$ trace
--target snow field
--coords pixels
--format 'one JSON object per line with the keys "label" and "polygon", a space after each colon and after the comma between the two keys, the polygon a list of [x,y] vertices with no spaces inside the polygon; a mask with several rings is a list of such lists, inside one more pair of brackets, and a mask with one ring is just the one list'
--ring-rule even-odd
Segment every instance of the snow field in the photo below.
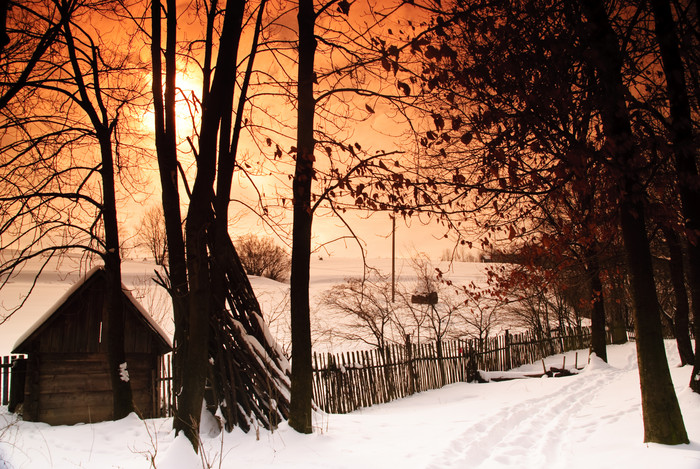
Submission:
{"label": "snow field", "polygon": [[[638,469],[657,468],[700,469],[700,397],[688,389],[690,367],[679,368],[674,341],[667,341],[669,362],[691,444],[672,447],[642,443],[642,422],[634,343],[609,347],[609,365],[593,357],[590,365],[579,375],[561,378],[533,378],[483,384],[461,383],[414,395],[408,398],[342,415],[314,414],[315,433],[301,436],[284,424],[274,432],[261,431],[245,434],[239,430],[212,436],[211,427],[205,426],[202,437],[206,462],[192,452],[182,438],[174,438],[169,419],[140,420],[133,415],[119,421],[85,425],[51,427],[45,424],[18,421],[3,408],[0,414],[0,469],[38,468],[118,468],[131,469],[155,467],[162,469],[190,469],[211,464],[215,467],[278,468],[556,468],[576,469],[634,467]],[[561,366],[562,356],[546,359],[547,366]],[[574,353],[570,352],[565,360],[573,364]],[[529,366],[531,372],[538,364]]]}
{"label": "snow field", "polygon": [[[174,438],[171,419],[140,420],[134,415],[115,422],[52,427],[46,424],[21,421],[0,406],[0,469],[54,468],[191,469],[202,467],[243,468],[337,468],[388,469],[437,468],[600,469],[630,467],[637,469],[700,469],[700,396],[689,391],[690,366],[680,368],[675,343],[667,340],[667,355],[691,444],[672,447],[643,443],[639,382],[634,343],[608,347],[609,365],[592,357],[590,365],[578,375],[561,378],[522,379],[484,384],[460,383],[344,415],[314,414],[314,434],[301,436],[284,423],[275,431],[217,433],[210,423],[203,425],[203,454],[195,455],[182,437]],[[0,355],[7,355],[18,337],[78,279],[77,267],[62,266],[43,277],[37,291],[17,315],[0,326]],[[312,264],[311,295],[316,296],[349,276],[362,275],[362,264],[357,260],[315,260]],[[159,288],[143,280],[154,271],[152,263],[131,261],[124,265],[124,283],[128,286],[138,285],[146,301],[152,301]],[[265,314],[283,303],[288,286],[265,279],[251,278]],[[32,278],[31,270],[12,279],[0,300],[0,307],[8,308],[18,303]],[[452,279],[461,285],[484,278],[479,265],[456,264]],[[521,373],[541,372],[541,362],[518,369]],[[562,355],[548,358],[545,366],[562,366]],[[173,333],[168,314],[158,320],[167,332]],[[283,318],[280,327],[271,329],[272,334],[287,335]],[[566,353],[566,366],[573,367],[575,352]],[[579,366],[587,361],[588,353],[583,349],[578,356]],[[391,262],[384,258],[378,268],[386,272]],[[399,265],[400,281],[409,277]]]}

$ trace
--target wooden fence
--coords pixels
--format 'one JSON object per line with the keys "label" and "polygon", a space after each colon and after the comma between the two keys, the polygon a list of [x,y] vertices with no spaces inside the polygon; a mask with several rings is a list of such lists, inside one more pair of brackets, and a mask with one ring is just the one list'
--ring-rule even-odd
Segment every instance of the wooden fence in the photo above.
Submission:
{"label": "wooden fence", "polygon": [[173,416],[174,412],[173,374],[172,363],[172,352],[159,357],[159,375],[156,380],[157,388],[156,396],[161,417],[169,417]]}
{"label": "wooden fence", "polygon": [[404,397],[420,391],[439,388],[448,384],[477,379],[477,369],[487,371],[507,371],[522,365],[536,362],[547,356],[587,347],[590,341],[590,329],[583,328],[578,332],[571,330],[545,338],[539,338],[528,332],[517,334],[506,333],[479,343],[478,339],[451,341],[445,341],[438,347],[437,343],[422,344],[390,345],[383,350],[357,351],[334,354],[313,354],[313,388],[315,404],[324,411],[330,413],[343,413]]}
{"label": "wooden fence", "polygon": [[[530,333],[512,334],[508,333],[489,339],[481,344],[477,339],[453,341],[445,341],[439,346],[435,343],[421,344],[391,345],[382,350],[356,351],[333,354],[313,353],[313,389],[315,405],[328,413],[347,413],[359,408],[387,402],[422,391],[439,388],[450,383],[475,380],[478,370],[491,371],[506,371],[524,364],[533,363],[549,355],[587,347],[590,341],[590,329],[582,328],[578,333],[572,330],[542,340]],[[155,398],[162,417],[172,417],[174,405],[172,354],[162,356]],[[10,371],[12,359],[22,356],[3,357],[0,366],[0,390],[3,405],[8,405],[10,388]]]}
{"label": "wooden fence", "polygon": [[13,355],[11,356],[2,356],[0,360],[0,405],[8,405],[9,403],[11,384],[11,371],[13,360],[26,357],[23,355]]}

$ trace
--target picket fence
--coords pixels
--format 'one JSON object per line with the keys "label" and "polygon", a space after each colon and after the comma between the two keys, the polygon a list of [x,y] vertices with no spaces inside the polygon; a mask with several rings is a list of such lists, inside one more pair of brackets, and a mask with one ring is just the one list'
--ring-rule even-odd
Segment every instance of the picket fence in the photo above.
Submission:
{"label": "picket fence", "polygon": [[[313,390],[315,406],[328,413],[347,413],[359,408],[387,402],[419,392],[437,388],[457,382],[472,381],[477,378],[477,370],[492,371],[507,371],[522,365],[536,362],[549,355],[588,347],[591,329],[584,327],[578,330],[570,329],[543,339],[529,332],[514,334],[508,332],[480,343],[478,339],[447,341],[440,343],[390,345],[381,350],[350,351],[339,353],[313,353]],[[175,396],[172,387],[172,353],[161,357],[160,375],[157,381],[157,398],[162,418],[172,416]],[[4,356],[0,364],[0,394],[2,405],[8,405],[11,382],[11,361],[22,356]]]}
{"label": "picket fence", "polygon": [[590,342],[590,328],[582,328],[577,331],[570,329],[543,339],[529,332],[514,334],[508,332],[480,343],[478,339],[447,341],[441,343],[390,345],[381,350],[355,351],[334,354],[328,353],[313,355],[313,384],[314,400],[319,409],[329,413],[343,413],[404,397],[417,392],[434,389],[457,382],[477,380],[477,370],[492,371],[507,371],[525,364],[534,363],[547,356],[587,347]]}

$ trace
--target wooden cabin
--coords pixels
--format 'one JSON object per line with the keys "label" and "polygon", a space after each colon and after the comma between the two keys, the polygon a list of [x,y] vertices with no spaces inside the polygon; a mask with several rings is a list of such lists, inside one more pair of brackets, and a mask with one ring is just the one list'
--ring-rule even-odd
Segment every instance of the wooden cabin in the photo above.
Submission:
{"label": "wooden cabin", "polygon": [[[106,275],[103,269],[98,267],[88,272],[84,278],[76,284],[31,328],[17,342],[12,353],[27,354],[22,407],[23,419],[30,421],[40,421],[54,425],[97,422],[113,419],[113,405],[106,346],[102,339],[102,311]],[[125,317],[125,349],[129,378],[136,410],[144,418],[155,417],[159,414],[158,385],[160,357],[172,349],[169,338],[132,296],[126,288],[122,286]]]}

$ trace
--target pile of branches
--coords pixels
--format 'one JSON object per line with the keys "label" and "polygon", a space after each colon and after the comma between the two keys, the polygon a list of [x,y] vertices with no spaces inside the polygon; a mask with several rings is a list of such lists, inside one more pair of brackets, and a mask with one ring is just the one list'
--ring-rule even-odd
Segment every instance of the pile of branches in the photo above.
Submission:
{"label": "pile of branches", "polygon": [[228,240],[225,246],[216,246],[217,258],[212,260],[212,271],[220,280],[217,291],[223,301],[220,308],[216,308],[211,316],[209,349],[210,363],[209,379],[214,401],[207,404],[219,408],[228,432],[236,425],[247,432],[255,420],[266,429],[273,429],[283,420],[288,419],[290,394],[290,364],[273,338],[263,319],[259,304],[232,243]]}

